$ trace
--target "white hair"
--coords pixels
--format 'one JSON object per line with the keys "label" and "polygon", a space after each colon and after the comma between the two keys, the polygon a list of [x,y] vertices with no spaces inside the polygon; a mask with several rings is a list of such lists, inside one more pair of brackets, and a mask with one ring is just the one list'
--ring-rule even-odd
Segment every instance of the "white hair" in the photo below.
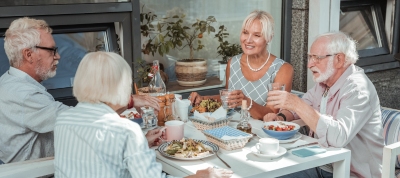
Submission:
{"label": "white hair", "polygon": [[338,31],[340,32],[332,32],[321,34],[316,37],[315,41],[321,38],[327,38],[329,39],[328,44],[326,44],[327,51],[329,54],[333,54],[342,53],[345,55],[345,66],[356,63],[359,58],[356,46],[356,41],[354,40],[350,37],[342,32]]}
{"label": "white hair", "polygon": [[73,94],[79,102],[99,103],[102,102],[109,103],[116,105],[124,106],[128,104],[132,90],[132,70],[126,61],[119,55],[115,53],[97,51],[99,52],[92,52],[85,55],[79,65],[75,76],[73,90]]}
{"label": "white hair", "polygon": [[39,20],[26,17],[22,17],[13,21],[8,29],[5,34],[4,44],[4,48],[8,58],[11,66],[16,67],[20,67],[22,62],[23,58],[22,49],[32,48],[40,44],[41,40],[40,39],[40,34],[39,30],[42,29],[51,34],[52,30],[44,20]]}
{"label": "white hair", "polygon": [[260,22],[262,26],[262,34],[267,42],[269,43],[272,39],[274,35],[274,20],[272,16],[267,12],[260,10],[255,10],[249,14],[245,19],[243,22],[242,26],[242,30],[243,30],[249,27],[254,21],[258,19]]}

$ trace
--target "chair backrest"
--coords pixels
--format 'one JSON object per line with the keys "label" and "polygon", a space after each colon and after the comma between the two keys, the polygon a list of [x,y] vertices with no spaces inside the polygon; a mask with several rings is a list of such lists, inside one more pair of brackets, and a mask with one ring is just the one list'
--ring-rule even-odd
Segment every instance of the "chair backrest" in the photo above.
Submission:
{"label": "chair backrest", "polygon": [[385,142],[385,146],[383,150],[383,172],[382,177],[395,177],[395,168],[400,168],[400,154],[399,156],[400,150],[400,110],[396,110],[394,109],[381,107],[382,117],[383,135]]}

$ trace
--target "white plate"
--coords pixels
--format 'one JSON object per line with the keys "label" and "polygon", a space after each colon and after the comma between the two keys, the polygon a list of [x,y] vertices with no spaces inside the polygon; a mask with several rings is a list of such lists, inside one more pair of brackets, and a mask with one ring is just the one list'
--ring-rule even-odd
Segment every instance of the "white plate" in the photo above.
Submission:
{"label": "white plate", "polygon": [[165,152],[165,151],[170,143],[171,145],[171,142],[166,142],[160,145],[157,149],[164,157],[176,159],[181,160],[196,160],[204,158],[211,156],[213,156],[215,152],[217,152],[219,149],[219,147],[213,143],[205,140],[201,140],[193,139],[195,141],[203,143],[204,146],[208,148],[206,149],[212,149],[213,153],[208,154],[200,157],[200,156],[189,158],[185,158],[175,157],[174,155],[170,155],[166,153]]}
{"label": "white plate", "polygon": [[[296,141],[302,137],[302,134],[298,132],[294,135],[294,136],[288,139],[284,140],[279,140],[279,143],[288,143]],[[262,138],[274,138],[268,135],[264,132],[261,130],[257,130],[253,128],[253,131],[256,130],[255,134],[258,134],[256,135]]]}
{"label": "white plate", "polygon": [[261,154],[254,145],[251,149],[252,153],[259,157],[264,158],[272,159],[277,158],[285,154],[288,151],[285,148],[280,146],[278,152],[275,154],[271,154],[269,155],[265,154]]}

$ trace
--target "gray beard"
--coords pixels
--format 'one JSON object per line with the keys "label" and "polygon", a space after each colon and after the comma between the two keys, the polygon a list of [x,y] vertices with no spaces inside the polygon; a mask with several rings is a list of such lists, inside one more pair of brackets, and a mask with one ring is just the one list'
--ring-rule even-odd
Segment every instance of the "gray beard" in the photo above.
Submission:
{"label": "gray beard", "polygon": [[36,74],[39,76],[42,81],[46,80],[55,76],[56,74],[56,70],[52,71],[51,68],[47,70],[45,68],[41,68],[43,67],[39,65],[39,67],[38,65],[35,69]]}

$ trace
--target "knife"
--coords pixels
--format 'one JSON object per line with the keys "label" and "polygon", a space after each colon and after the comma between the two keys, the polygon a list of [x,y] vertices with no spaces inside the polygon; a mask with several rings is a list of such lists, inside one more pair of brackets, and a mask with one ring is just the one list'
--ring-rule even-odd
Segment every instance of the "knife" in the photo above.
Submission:
{"label": "knife", "polygon": [[301,145],[293,147],[287,148],[285,149],[288,151],[292,149],[293,149],[306,146],[315,145],[319,143],[317,142],[312,142],[310,143]]}

